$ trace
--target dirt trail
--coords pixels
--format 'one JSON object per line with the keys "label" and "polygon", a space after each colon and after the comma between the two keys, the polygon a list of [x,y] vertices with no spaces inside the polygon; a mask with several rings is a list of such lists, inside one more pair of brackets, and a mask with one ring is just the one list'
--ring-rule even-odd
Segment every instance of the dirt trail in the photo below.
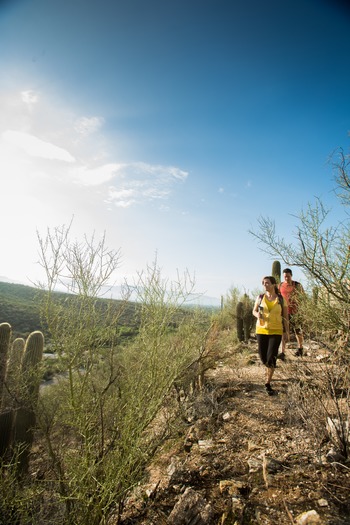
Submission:
{"label": "dirt trail", "polygon": [[[272,382],[279,394],[268,397],[264,387],[264,367],[259,363],[255,343],[251,343],[244,357],[250,364],[237,366],[237,355],[231,352],[206,374],[206,389],[193,400],[187,412],[187,424],[183,429],[183,435],[157,457],[150,471],[148,483],[138,489],[138,494],[129,500],[128,510],[122,523],[127,524],[159,525],[166,524],[231,525],[235,524],[280,525],[298,523],[297,519],[303,512],[313,511],[313,518],[320,521],[305,521],[302,523],[321,523],[329,525],[341,525],[350,524],[350,464],[342,465],[327,461],[326,455],[332,445],[328,442],[320,443],[293,413],[293,404],[290,399],[291,387],[298,382],[300,373],[315,365],[317,350],[309,350],[305,358],[295,358],[291,350],[287,350],[287,362],[279,362]],[[173,510],[176,503],[179,507],[185,492],[191,487],[206,506],[207,518],[198,509],[198,516],[191,521],[177,521]]]}

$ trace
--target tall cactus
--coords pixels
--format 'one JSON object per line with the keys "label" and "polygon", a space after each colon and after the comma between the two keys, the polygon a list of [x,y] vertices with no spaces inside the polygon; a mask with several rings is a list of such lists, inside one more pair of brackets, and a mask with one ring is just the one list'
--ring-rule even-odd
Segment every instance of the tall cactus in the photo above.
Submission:
{"label": "tall cactus", "polygon": [[243,323],[244,337],[244,341],[247,343],[249,340],[251,334],[252,326],[253,328],[254,317],[252,312],[253,308],[253,304],[248,295],[246,294],[245,293],[242,299],[243,307]]}
{"label": "tall cactus", "polygon": [[39,377],[39,366],[43,356],[44,341],[44,337],[41,331],[35,331],[30,334],[25,345],[21,368],[21,380],[23,388],[22,395],[22,401],[29,406],[35,406],[37,402],[41,377]]}
{"label": "tall cactus", "polygon": [[[0,328],[0,339],[1,361],[2,366],[0,378],[3,397],[1,404],[3,408],[0,418],[0,455],[4,455],[9,449],[16,447],[20,453],[19,473],[23,473],[28,465],[29,450],[33,440],[33,431],[35,424],[35,410],[38,398],[41,377],[39,373],[39,366],[43,356],[44,340],[43,334],[37,331],[30,334],[24,346],[24,340],[20,338],[14,341],[11,351],[7,371],[6,366],[11,330],[11,326],[7,323],[1,323]],[[3,389],[6,379],[6,391]]]}
{"label": "tall cactus", "polygon": [[241,301],[237,303],[236,310],[236,326],[237,336],[239,341],[244,341],[244,324],[243,319],[244,309],[244,305],[242,301]]}
{"label": "tall cactus", "polygon": [[39,331],[35,331],[30,334],[26,342],[22,362],[20,377],[21,384],[20,393],[20,406],[16,411],[13,435],[13,445],[20,448],[20,463],[19,467],[21,473],[26,472],[28,465],[29,451],[33,441],[35,424],[36,422],[35,411],[37,403],[41,378],[39,374],[39,366],[43,356],[44,340],[43,334]]}
{"label": "tall cactus", "polygon": [[277,283],[278,285],[281,281],[281,264],[279,261],[275,260],[272,265],[272,276],[275,277]]}
{"label": "tall cactus", "polygon": [[19,388],[19,380],[21,365],[25,344],[25,340],[22,338],[16,338],[13,342],[10,349],[5,378],[5,387],[3,393],[1,406],[2,410],[15,407],[18,400]]}
{"label": "tall cactus", "polygon": [[254,318],[252,312],[253,305],[247,294],[245,294],[237,304],[236,311],[236,324],[237,336],[240,342],[248,342],[253,324]]}
{"label": "tall cactus", "polygon": [[12,330],[10,324],[6,323],[1,323],[0,326],[0,399],[1,399],[4,388],[5,377],[6,373],[7,361],[9,346]]}

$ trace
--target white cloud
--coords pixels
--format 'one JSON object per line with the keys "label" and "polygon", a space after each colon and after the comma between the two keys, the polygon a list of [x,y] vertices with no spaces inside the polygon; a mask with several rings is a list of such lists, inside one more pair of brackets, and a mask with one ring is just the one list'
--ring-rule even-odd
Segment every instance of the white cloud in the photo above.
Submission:
{"label": "white cloud", "polygon": [[97,186],[105,183],[111,180],[117,173],[120,165],[111,163],[112,164],[107,164],[94,168],[87,166],[81,166],[74,170],[73,171],[73,178],[76,183],[86,186]]}
{"label": "white cloud", "polygon": [[95,132],[101,128],[104,123],[104,119],[100,117],[82,117],[78,119],[77,119],[74,125],[74,129],[80,134],[84,136],[89,135]]}
{"label": "white cloud", "polygon": [[21,94],[22,101],[26,104],[31,105],[38,103],[39,99],[39,95],[37,92],[30,90],[26,90],[28,91],[22,91]]}
{"label": "white cloud", "polygon": [[10,95],[0,92],[0,108],[4,117],[0,131],[1,166],[6,167],[6,173],[13,173],[7,189],[12,192],[15,185],[29,185],[28,192],[38,182],[43,199],[45,192],[58,192],[62,191],[67,197],[66,201],[73,202],[75,198],[77,208],[83,194],[85,202],[99,202],[108,209],[135,207],[143,202],[157,201],[161,208],[167,200],[167,206],[176,186],[187,179],[189,173],[175,166],[137,162],[122,163],[118,161],[115,145],[110,143],[108,137],[98,133],[104,122],[104,118],[96,116],[77,116],[73,111],[56,101],[52,101],[47,94],[34,91],[16,89]]}
{"label": "white cloud", "polygon": [[118,191],[111,189],[110,194],[113,193],[113,197],[117,199],[128,199],[132,197],[135,193],[134,190],[131,189],[127,190],[126,189]]}
{"label": "white cloud", "polygon": [[114,203],[115,206],[123,208],[127,208],[131,206],[136,203],[135,197],[135,191],[131,189],[116,190],[114,187],[109,188],[107,203]]}
{"label": "white cloud", "polygon": [[135,163],[114,165],[114,184],[109,186],[108,193],[107,202],[119,207],[128,207],[144,200],[163,200],[168,198],[172,190],[173,184],[187,179],[188,173],[172,166],[151,165],[146,163]]}
{"label": "white cloud", "polygon": [[2,135],[5,141],[10,145],[19,148],[32,157],[37,157],[45,159],[58,160],[69,162],[74,162],[75,160],[73,156],[66,150],[48,142],[42,140],[30,134],[22,132],[7,130]]}
{"label": "white cloud", "polygon": [[164,200],[168,198],[172,191],[173,185],[185,180],[189,173],[172,166],[151,165],[146,163],[138,162],[136,163],[111,163],[95,167],[90,167],[87,165],[71,169],[71,175],[72,179],[76,184],[88,187],[99,186],[101,192],[105,191],[104,202],[120,207],[126,208],[146,200]]}
{"label": "white cloud", "polygon": [[[178,169],[180,168],[172,167],[168,167],[167,169],[169,174],[173,176],[175,178],[181,180],[185,180],[188,176],[188,172]],[[162,168],[160,165],[158,168]]]}
{"label": "white cloud", "polygon": [[165,177],[168,179],[172,178],[180,180],[185,180],[188,176],[188,172],[181,170],[178,168],[173,166],[151,165],[142,162],[138,162],[131,165],[135,170],[141,173],[149,173],[154,175],[158,178],[161,177]]}

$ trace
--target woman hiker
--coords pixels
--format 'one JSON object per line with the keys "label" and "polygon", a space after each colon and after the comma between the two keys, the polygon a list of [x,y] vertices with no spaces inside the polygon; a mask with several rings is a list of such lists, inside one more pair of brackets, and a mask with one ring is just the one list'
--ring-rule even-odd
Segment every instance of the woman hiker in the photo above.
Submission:
{"label": "woman hiker", "polygon": [[278,290],[275,278],[272,276],[267,276],[262,279],[262,284],[264,288],[264,293],[258,296],[255,302],[253,310],[253,315],[257,318],[256,331],[258,346],[258,350],[261,361],[266,368],[266,380],[265,387],[268,395],[274,395],[275,393],[271,386],[271,382],[276,366],[276,359],[278,354],[278,350],[284,333],[287,340],[289,340],[288,309],[286,302]]}

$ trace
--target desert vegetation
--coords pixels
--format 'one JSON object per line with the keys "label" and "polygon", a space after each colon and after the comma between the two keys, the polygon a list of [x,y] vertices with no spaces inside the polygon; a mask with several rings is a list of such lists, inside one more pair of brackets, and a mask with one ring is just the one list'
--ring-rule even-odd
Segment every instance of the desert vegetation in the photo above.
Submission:
{"label": "desert vegetation", "polygon": [[[159,446],[171,433],[176,410],[170,409],[172,389],[186,390],[194,378],[199,377],[208,355],[206,341],[211,330],[211,319],[204,311],[185,308],[186,299],[193,291],[193,283],[187,272],[173,284],[164,280],[156,262],[139,275],[139,280],[134,286],[138,293],[137,307],[133,308],[135,333],[124,342],[122,318],[130,307],[127,288],[124,301],[98,300],[99,293],[118,265],[118,253],[107,250],[103,241],[95,243],[93,238],[78,244],[69,240],[69,227],[47,232],[45,239],[39,238],[41,249],[41,263],[47,275],[47,282],[40,285],[41,293],[36,296],[41,325],[49,337],[51,352],[55,355],[60,373],[55,376],[53,384],[41,388],[39,399],[30,406],[33,416],[25,432],[36,435],[33,456],[40,455],[36,467],[42,470],[44,481],[33,483],[28,463],[18,472],[17,463],[32,444],[11,440],[16,431],[12,421],[6,422],[9,438],[3,448],[2,475],[2,522],[34,523],[39,521],[54,523],[103,523],[114,514],[118,520],[127,493],[141,478],[145,467]],[[27,384],[21,373],[15,387],[11,381],[10,365],[6,374],[5,362],[12,359],[15,342],[11,348],[11,325],[3,323],[2,328],[7,337],[1,347],[3,370],[1,383],[12,403],[17,419],[22,407],[16,388]],[[58,282],[67,284],[67,294],[56,294],[55,289]],[[12,491],[6,492],[11,479]],[[24,356],[20,370],[26,366]],[[36,366],[36,379],[39,373]]]}
{"label": "desert vegetation", "polygon": [[[252,232],[273,260],[271,272],[279,282],[282,264],[301,267],[307,280],[299,311],[304,329],[306,357],[299,360],[293,357],[278,365],[281,396],[268,400],[260,390],[260,373],[251,312],[256,294],[232,286],[217,312],[187,306],[195,291],[195,282],[187,270],[172,283],[163,277],[156,260],[138,275],[137,281],[124,287],[124,297],[119,301],[101,297],[118,268],[121,253],[106,248],[105,239],[85,238],[81,241],[71,240],[69,227],[62,226],[38,236],[40,260],[47,279],[35,289],[18,287],[11,300],[11,286],[3,283],[0,335],[0,377],[1,399],[0,428],[0,524],[48,524],[101,525],[166,523],[170,525],[185,523],[183,513],[187,509],[186,523],[211,524],[312,523],[345,524],[349,511],[350,463],[349,257],[350,233],[347,217],[332,227],[328,212],[319,200],[300,214],[295,244],[278,236],[272,219],[260,217],[260,231]],[[338,199],[345,209],[350,203],[349,158],[341,152],[335,166]],[[131,302],[131,289],[137,298]]]}

